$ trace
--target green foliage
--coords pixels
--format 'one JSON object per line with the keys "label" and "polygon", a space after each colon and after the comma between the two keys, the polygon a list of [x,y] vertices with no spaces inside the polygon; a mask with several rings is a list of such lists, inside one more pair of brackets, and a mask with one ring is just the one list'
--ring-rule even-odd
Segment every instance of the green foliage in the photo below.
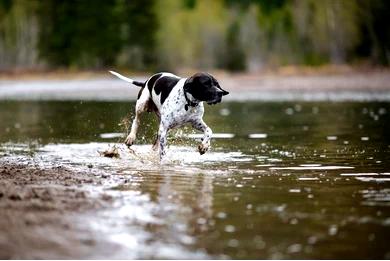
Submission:
{"label": "green foliage", "polygon": [[375,64],[390,65],[390,31],[388,27],[390,8],[390,1],[384,0],[214,0],[99,0],[92,1],[72,0],[0,0],[0,68],[15,67],[31,67],[44,64],[48,67],[83,68],[101,68],[115,66],[121,66],[136,70],[172,70],[198,68],[203,69],[220,68],[234,71],[247,70],[256,70],[262,66],[292,64],[302,64],[317,65],[325,63],[346,63],[365,60]]}
{"label": "green foliage", "polygon": [[358,3],[358,9],[361,19],[359,20],[361,40],[357,45],[355,50],[355,55],[359,57],[370,57],[372,62],[377,64],[388,65],[390,64],[390,32],[389,27],[390,1],[373,0],[369,1],[360,0]]}
{"label": "green foliage", "polygon": [[2,11],[3,13],[4,11],[4,13],[10,10],[12,6],[12,0],[0,0],[0,15]]}
{"label": "green foliage", "polygon": [[193,9],[196,5],[196,0],[183,0],[184,6],[189,9]]}
{"label": "green foliage", "polygon": [[186,68],[204,68],[202,69],[215,68],[220,64],[221,56],[225,56],[226,28],[226,20],[227,15],[222,0],[198,0],[193,9],[183,7],[182,2],[175,0],[159,0],[156,5],[156,9],[158,14],[159,27],[157,31],[158,68],[161,70],[176,70]]}
{"label": "green foliage", "polygon": [[58,66],[92,67],[96,68],[113,64],[122,43],[118,30],[120,23],[114,0],[98,0],[91,2],[87,1],[67,0],[45,0],[41,2],[39,11],[40,27],[39,49],[42,58],[47,59],[49,63]]}
{"label": "green foliage", "polygon": [[31,67],[36,65],[38,61],[37,56],[37,37],[38,26],[34,14],[37,7],[37,1],[16,0],[12,1],[3,1],[0,2],[0,70],[5,70],[9,68],[18,68]]}
{"label": "green foliage", "polygon": [[236,5],[242,7],[240,8],[246,9],[250,6],[254,4],[258,5],[263,11],[266,15],[270,13],[276,9],[279,9],[283,7],[287,2],[287,0],[226,0],[227,5],[233,6]]}
{"label": "green foliage", "polygon": [[[125,65],[133,67],[138,64],[137,69],[141,69],[153,67],[156,63],[155,53],[156,39],[156,29],[158,26],[154,6],[154,0],[147,0],[139,1],[125,0],[122,7],[123,11],[123,17],[122,24],[125,28],[123,36],[124,40],[124,45],[133,50],[141,50],[138,55],[140,57],[135,57],[128,53],[127,61]],[[135,65],[133,60],[134,58],[140,60]]]}
{"label": "green foliage", "polygon": [[227,39],[227,52],[228,54],[226,58],[226,69],[230,70],[231,71],[241,71],[245,70],[245,55],[243,51],[238,38],[239,36],[239,25],[236,21],[228,28]]}

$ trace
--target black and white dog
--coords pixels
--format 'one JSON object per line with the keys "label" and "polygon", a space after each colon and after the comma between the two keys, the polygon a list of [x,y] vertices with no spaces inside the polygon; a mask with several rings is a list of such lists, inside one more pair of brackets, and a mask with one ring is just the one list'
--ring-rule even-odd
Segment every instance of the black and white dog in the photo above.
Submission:
{"label": "black and white dog", "polygon": [[160,160],[166,154],[165,148],[167,143],[167,131],[173,128],[182,126],[185,124],[190,124],[196,129],[203,132],[204,136],[202,142],[198,147],[199,153],[204,154],[209,148],[212,131],[205,123],[202,118],[204,113],[203,101],[211,105],[221,102],[223,96],[230,93],[221,88],[215,78],[207,73],[197,73],[188,78],[181,78],[171,73],[158,73],[153,75],[145,82],[138,82],[112,71],[109,72],[114,75],[137,86],[141,87],[136,104],[135,110],[136,114],[132,124],[131,130],[125,141],[126,145],[130,146],[134,143],[139,123],[140,114],[145,111],[156,113],[160,123],[157,138],[153,146],[154,150],[159,147]]}

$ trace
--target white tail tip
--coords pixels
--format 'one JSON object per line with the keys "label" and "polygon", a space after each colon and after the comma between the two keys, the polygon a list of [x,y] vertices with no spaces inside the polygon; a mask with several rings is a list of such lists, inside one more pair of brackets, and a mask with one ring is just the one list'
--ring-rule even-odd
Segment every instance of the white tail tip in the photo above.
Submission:
{"label": "white tail tip", "polygon": [[133,83],[133,80],[122,75],[116,72],[109,70],[110,73],[123,80],[127,82]]}

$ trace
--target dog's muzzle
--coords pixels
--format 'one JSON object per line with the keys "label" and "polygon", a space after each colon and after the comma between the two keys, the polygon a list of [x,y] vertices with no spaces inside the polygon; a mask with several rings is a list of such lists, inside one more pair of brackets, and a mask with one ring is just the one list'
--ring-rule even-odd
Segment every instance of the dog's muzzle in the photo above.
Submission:
{"label": "dog's muzzle", "polygon": [[207,104],[212,105],[219,103],[222,101],[222,96],[224,96],[230,93],[224,90],[218,89],[217,89],[213,98],[214,99],[212,99],[208,101],[207,102],[206,100]]}

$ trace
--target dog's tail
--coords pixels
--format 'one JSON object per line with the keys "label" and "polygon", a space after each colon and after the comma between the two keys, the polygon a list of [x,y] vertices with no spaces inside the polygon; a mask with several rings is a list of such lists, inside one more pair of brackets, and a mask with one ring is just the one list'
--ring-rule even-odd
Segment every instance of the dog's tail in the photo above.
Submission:
{"label": "dog's tail", "polygon": [[135,81],[122,75],[118,73],[113,71],[108,71],[112,74],[125,81],[133,84],[140,87],[144,87],[145,85],[145,83],[143,82]]}

